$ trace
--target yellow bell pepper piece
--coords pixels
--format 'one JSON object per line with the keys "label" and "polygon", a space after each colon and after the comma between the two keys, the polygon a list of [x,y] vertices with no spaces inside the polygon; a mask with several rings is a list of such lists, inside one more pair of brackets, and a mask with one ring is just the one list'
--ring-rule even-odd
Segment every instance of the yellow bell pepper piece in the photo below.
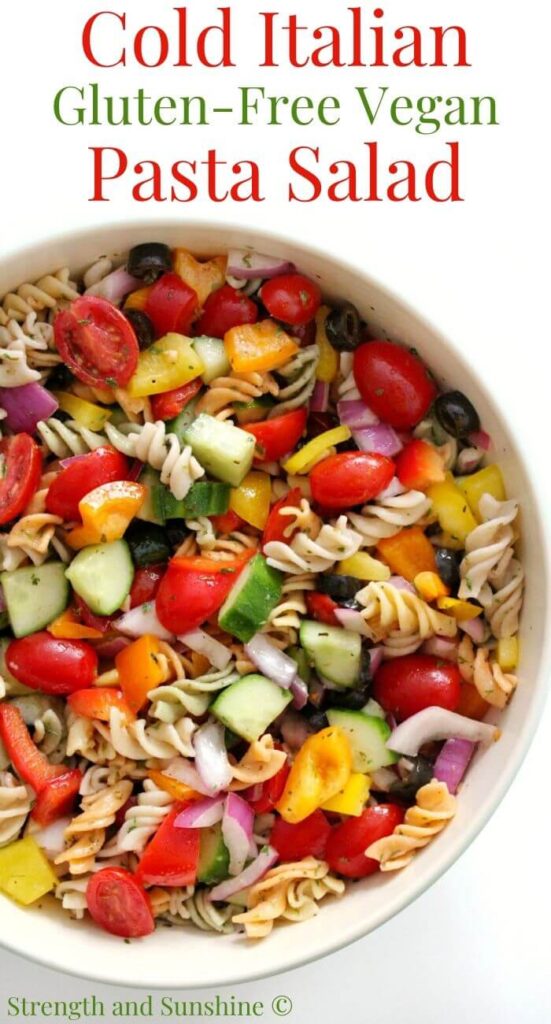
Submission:
{"label": "yellow bell pepper piece", "polygon": [[271,489],[271,481],[268,473],[252,471],[247,474],[239,487],[232,489],[230,497],[230,509],[248,523],[260,530],[264,530],[270,511]]}
{"label": "yellow bell pepper piece", "polygon": [[517,635],[512,637],[502,638],[498,640],[496,653],[499,666],[505,672],[511,672],[517,667],[519,658],[519,643]]}
{"label": "yellow bell pepper piece", "polygon": [[480,522],[479,505],[480,499],[484,493],[489,493],[498,501],[506,501],[506,490],[501,471],[498,465],[492,464],[471,475],[456,478],[456,484],[465,496],[474,515]]}
{"label": "yellow bell pepper piece", "polygon": [[54,396],[58,402],[60,409],[68,414],[83,427],[89,430],[98,432],[102,430],[112,414],[111,410],[107,409],[66,392],[54,392]]}
{"label": "yellow bell pepper piece", "polygon": [[426,492],[432,503],[432,510],[437,517],[442,530],[450,535],[453,541],[458,542],[462,546],[467,536],[476,526],[477,522],[462,491],[457,485],[452,475],[447,473],[445,481],[431,485]]}
{"label": "yellow bell pepper piece", "polygon": [[160,652],[159,640],[154,636],[146,634],[122,650],[115,658],[115,666],[118,673],[118,680],[126,701],[133,713],[138,713],[147,701],[148,692],[154,689],[162,683],[165,677],[159,656]]}
{"label": "yellow bell pepper piece", "polygon": [[328,306],[322,306],[318,311],[316,318],[316,342],[319,348],[320,356],[316,371],[316,379],[325,383],[331,383],[337,376],[339,364],[339,360],[337,352],[331,345],[327,337],[325,326],[326,320],[330,310]]}
{"label": "yellow bell pepper piece", "polygon": [[308,738],[299,751],[295,758],[282,796],[276,807],[282,818],[289,823],[299,823],[345,788],[352,771],[352,756],[349,742],[345,733],[337,727],[333,726],[324,729]]}
{"label": "yellow bell pepper piece", "polygon": [[339,426],[323,433],[309,442],[297,452],[291,456],[283,466],[284,471],[289,474],[299,474],[308,472],[314,462],[319,461],[325,452],[329,451],[334,446],[349,440],[351,436],[350,428],[346,426]]}
{"label": "yellow bell pepper piece", "polygon": [[385,581],[390,578],[391,572],[388,566],[373,557],[366,552],[358,552],[358,553],[338,563],[333,571],[338,574],[351,576],[364,581]]}
{"label": "yellow bell pepper piece", "polygon": [[0,849],[0,890],[16,902],[25,906],[32,904],[49,892],[57,885],[58,879],[42,850],[30,835]]}
{"label": "yellow bell pepper piece", "polygon": [[234,371],[238,373],[267,372],[281,367],[293,357],[299,349],[298,344],[275,322],[269,319],[255,324],[246,324],[232,328],[225,334],[224,343],[227,356]]}
{"label": "yellow bell pepper piece", "polygon": [[190,339],[177,333],[169,333],[140,354],[137,368],[127,387],[128,394],[133,398],[139,398],[166,392],[181,386],[198,377],[204,372],[204,365],[192,346]]}
{"label": "yellow bell pepper piece", "polygon": [[452,615],[458,622],[468,621],[482,614],[482,608],[467,601],[449,597],[442,597],[437,600],[437,606],[440,610]]}
{"label": "yellow bell pepper piece", "polygon": [[131,309],[143,311],[146,305],[153,286],[147,286],[130,293],[126,298],[124,304],[124,309]]}
{"label": "yellow bell pepper piece", "polygon": [[87,626],[80,623],[74,611],[67,609],[47,627],[47,631],[56,638],[63,639],[100,639],[104,636],[101,631],[92,627]]}
{"label": "yellow bell pepper piece", "polygon": [[202,307],[210,294],[223,286],[225,282],[227,256],[218,256],[203,262],[196,260],[188,250],[181,248],[176,248],[173,253],[173,269],[184,282],[196,292],[198,299],[198,306]]}
{"label": "yellow bell pepper piece", "polygon": [[423,571],[415,576],[413,582],[416,589],[421,597],[429,603],[441,597],[449,596],[450,590],[443,582],[437,573]]}
{"label": "yellow bell pepper piece", "polygon": [[424,572],[436,573],[436,565],[434,549],[421,527],[413,526],[402,530],[393,536],[381,539],[377,545],[377,551],[389,565],[393,573],[401,576],[412,583],[417,575]]}
{"label": "yellow bell pepper piece", "polygon": [[322,810],[357,817],[361,815],[369,796],[371,781],[369,776],[359,773],[352,773],[344,789],[322,805]]}
{"label": "yellow bell pepper piece", "polygon": [[87,494],[78,504],[83,526],[75,527],[67,536],[67,541],[72,548],[77,550],[93,544],[108,543],[121,539],[130,523],[140,509],[147,495],[147,490],[142,484],[126,481],[116,481],[99,486]]}

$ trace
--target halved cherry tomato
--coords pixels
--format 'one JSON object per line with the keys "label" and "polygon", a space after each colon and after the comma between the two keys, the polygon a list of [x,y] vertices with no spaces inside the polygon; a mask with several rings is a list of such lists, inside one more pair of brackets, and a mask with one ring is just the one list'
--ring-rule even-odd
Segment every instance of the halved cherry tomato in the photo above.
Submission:
{"label": "halved cherry tomato", "polygon": [[55,478],[48,490],[46,497],[46,508],[49,513],[59,516],[66,521],[80,520],[79,503],[90,491],[104,484],[128,479],[129,467],[128,459],[112,447],[102,446],[91,452],[77,457]]}
{"label": "halved cherry tomato", "polygon": [[122,712],[127,720],[132,720],[134,716],[121,691],[113,688],[101,687],[92,687],[77,691],[69,695],[67,702],[73,712],[82,717],[109,722],[111,709],[115,708]]}
{"label": "halved cherry tomato", "polygon": [[176,804],[164,820],[143,853],[136,871],[137,878],[145,884],[153,885],[184,886],[195,884],[200,850],[200,829],[175,827],[174,821],[186,806],[185,802]]}
{"label": "halved cherry tomato", "polygon": [[227,534],[240,529],[244,522],[244,521],[233,509],[229,509],[227,513],[209,517],[217,533],[223,534]]}
{"label": "halved cherry tomato", "polygon": [[173,634],[180,635],[199,627],[221,607],[237,579],[245,564],[254,552],[250,549],[238,559],[218,562],[204,557],[188,558],[173,558],[161,582],[156,599],[156,612],[163,626]]}
{"label": "halved cherry tomato", "polygon": [[172,419],[179,415],[189,402],[196,396],[203,386],[201,378],[198,378],[170,391],[159,394],[152,395],[150,399],[151,403],[152,413],[155,420],[162,420],[164,421]]}
{"label": "halved cherry tomato", "polygon": [[329,595],[313,591],[306,593],[306,601],[309,615],[318,621],[333,626],[342,626],[335,613],[339,606]]}
{"label": "halved cherry tomato", "polygon": [[306,324],[314,318],[321,303],[321,290],[316,283],[303,275],[295,273],[275,277],[265,283],[262,287],[259,294],[262,301],[271,316],[293,326],[300,326]]}
{"label": "halved cherry tomato", "polygon": [[100,297],[84,295],[75,300],[68,308],[58,312],[54,322],[55,343],[63,361],[80,381],[91,386],[125,387],[137,367],[139,351],[138,342],[132,326],[120,310],[107,300]]}
{"label": "halved cherry tomato", "polygon": [[436,448],[427,441],[420,439],[414,439],[408,443],[398,455],[396,459],[396,474],[401,483],[406,487],[418,490],[424,490],[432,484],[444,481],[446,476],[443,460]]}
{"label": "halved cherry tomato", "polygon": [[78,795],[83,774],[77,769],[68,769],[49,782],[38,794],[31,813],[32,819],[39,825],[44,827],[72,812]]}
{"label": "halved cherry tomato", "polygon": [[202,314],[195,326],[195,334],[204,335],[223,339],[226,332],[234,327],[257,322],[258,318],[258,308],[254,301],[242,292],[226,284],[209,295],[204,305]]}
{"label": "halved cherry tomato", "polygon": [[45,630],[11,641],[7,647],[5,657],[7,666],[12,675],[26,686],[53,695],[66,695],[78,690],[91,686],[96,675],[98,661],[96,653],[90,645],[83,641],[57,639]]}
{"label": "halved cherry tomato", "polygon": [[373,842],[392,833],[404,818],[404,809],[394,804],[380,804],[365,809],[359,817],[351,817],[333,830],[328,840],[324,858],[329,865],[330,869],[348,878],[363,878],[379,870],[379,861],[365,857],[365,851]]}
{"label": "halved cherry tomato", "polygon": [[290,770],[289,764],[284,764],[278,772],[272,778],[261,784],[261,794],[255,800],[253,797],[256,787],[250,787],[241,794],[247,801],[256,814],[261,814],[271,812],[283,794]]}
{"label": "halved cherry tomato", "polygon": [[425,366],[416,354],[402,346],[386,340],[376,340],[362,345],[354,352],[354,377],[362,398],[381,420],[400,430],[406,430],[414,426],[423,418],[437,393],[436,387]]}
{"label": "halved cherry tomato", "polygon": [[153,932],[155,928],[155,924],[148,897],[143,887],[134,875],[125,868],[115,867],[107,867],[92,875],[87,885],[86,894],[87,905],[90,915],[99,926],[109,933],[126,938],[135,938],[145,936]]}
{"label": "halved cherry tomato", "polygon": [[296,824],[290,824],[281,818],[277,818],[271,832],[269,841],[271,846],[278,851],[281,861],[298,861],[306,857],[312,856],[324,860],[326,847],[332,830],[328,820],[324,813],[318,809],[302,821]]}
{"label": "halved cherry tomato", "polygon": [[23,512],[37,489],[40,480],[42,460],[40,450],[34,440],[26,432],[0,440],[0,462],[2,469],[0,480],[0,525],[6,524]]}
{"label": "halved cherry tomato", "polygon": [[275,418],[256,423],[246,425],[242,428],[255,437],[258,454],[255,461],[277,461],[294,449],[296,444],[302,435],[306,426],[307,414],[307,409],[297,409]]}
{"label": "halved cherry tomato", "polygon": [[331,509],[349,508],[366,502],[375,497],[389,485],[394,475],[394,462],[385,456],[372,452],[343,452],[329,457],[316,465],[310,473],[310,481],[313,500]]}
{"label": "halved cherry tomato", "polygon": [[38,798],[32,813],[33,819],[43,826],[67,813],[72,807],[80,786],[82,774],[78,769],[68,769],[62,765],[52,765],[34,743],[18,707],[3,702],[0,706],[0,736],[10,760],[20,778],[33,788]]}
{"label": "halved cherry tomato", "polygon": [[130,607],[133,608],[154,599],[158,591],[162,579],[168,567],[164,564],[154,564],[136,568],[133,583],[130,592]]}
{"label": "halved cherry tomato", "polygon": [[384,662],[375,675],[374,686],[374,696],[387,712],[391,713],[400,721],[407,718],[428,707],[437,706],[453,711],[457,709],[461,694],[461,678],[458,667],[450,662],[445,662],[430,655],[413,654]]}
{"label": "halved cherry tomato", "polygon": [[474,685],[466,682],[462,682],[459,703],[455,709],[458,714],[478,720],[482,720],[490,709],[491,705],[482,698]]}
{"label": "halved cherry tomato", "polygon": [[160,277],[151,289],[148,295],[144,311],[152,322],[159,337],[171,332],[187,335],[197,308],[198,301],[196,292],[191,288],[175,273],[167,273]]}
{"label": "halved cherry tomato", "polygon": [[280,499],[272,506],[269,517],[263,532],[262,545],[263,547],[271,541],[276,541],[291,540],[285,535],[285,531],[293,521],[295,517],[292,515],[281,515],[281,508],[296,506],[300,501],[302,494],[299,488],[292,488],[287,495]]}

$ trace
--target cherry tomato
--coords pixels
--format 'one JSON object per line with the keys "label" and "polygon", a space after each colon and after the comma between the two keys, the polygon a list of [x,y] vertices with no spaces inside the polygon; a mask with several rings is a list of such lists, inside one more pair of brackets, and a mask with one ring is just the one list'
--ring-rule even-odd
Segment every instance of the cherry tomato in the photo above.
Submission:
{"label": "cherry tomato", "polygon": [[311,592],[306,592],[306,601],[309,615],[318,621],[333,626],[342,626],[335,613],[339,606],[329,595],[313,591]]}
{"label": "cherry tomato", "polygon": [[102,297],[84,295],[72,302],[70,306],[57,314],[54,323],[55,342],[63,361],[77,378],[87,385],[100,387],[111,386],[125,387],[136,370],[139,352],[138,342],[132,326],[120,310]]}
{"label": "cherry tomato", "polygon": [[240,291],[226,284],[208,296],[201,315],[195,327],[196,335],[205,335],[222,339],[227,332],[234,327],[258,322],[258,308],[254,301]]}
{"label": "cherry tomato", "polygon": [[437,389],[426,367],[415,354],[402,346],[386,340],[378,340],[361,345],[354,353],[354,377],[362,398],[381,420],[400,430],[406,430],[414,426],[424,417],[437,393]]}
{"label": "cherry tomato", "polygon": [[455,709],[458,714],[478,720],[484,719],[491,706],[480,695],[474,685],[462,681],[459,702]]}
{"label": "cherry tomato", "polygon": [[102,616],[94,614],[83,599],[73,591],[73,597],[80,622],[88,627],[96,629],[103,633],[107,632],[111,629],[114,622],[119,616],[119,612],[109,616]]}
{"label": "cherry tomato", "polygon": [[156,599],[156,611],[162,625],[173,634],[181,635],[199,627],[221,607],[237,579],[246,562],[254,554],[251,549],[238,559],[218,562],[204,557],[188,558],[173,558],[161,582]]}
{"label": "cherry tomato", "polygon": [[387,712],[391,713],[400,721],[407,718],[428,707],[436,706],[455,711],[459,703],[461,692],[461,677],[458,667],[450,662],[445,662],[430,655],[413,654],[384,662],[375,675],[374,686],[374,696]]}
{"label": "cherry tomato", "polygon": [[133,608],[152,600],[156,597],[161,581],[165,573],[167,568],[165,564],[153,564],[147,566],[136,568],[133,583],[130,592],[130,607]]}
{"label": "cherry tomato", "polygon": [[127,938],[136,938],[150,934],[156,929],[148,897],[143,887],[134,875],[125,868],[110,867],[102,869],[91,876],[86,889],[86,896],[88,911],[96,923],[108,933]]}
{"label": "cherry tomato", "polygon": [[246,790],[241,794],[247,801],[256,814],[261,814],[271,812],[281,797],[283,793],[290,770],[288,765],[284,764],[280,770],[272,778],[261,784],[262,793],[255,800],[253,796],[256,786]]}
{"label": "cherry tomato", "polygon": [[333,830],[328,840],[324,858],[329,865],[330,869],[348,878],[363,878],[379,870],[379,861],[365,857],[365,851],[373,842],[392,833],[403,820],[404,810],[395,804],[380,804],[365,809],[359,817],[351,817]]}
{"label": "cherry tomato", "polygon": [[40,450],[29,434],[21,433],[0,440],[0,463],[2,463],[2,471],[0,483],[0,525],[4,525],[22,513],[30,501],[38,486],[40,480],[42,460]]}
{"label": "cherry tomato", "polygon": [[92,685],[97,673],[97,656],[93,648],[84,641],[57,639],[45,630],[20,639],[12,640],[7,647],[5,657],[7,667],[14,677],[28,687],[53,695],[65,695]]}
{"label": "cherry tomato", "polygon": [[162,275],[153,286],[148,294],[144,311],[153,324],[157,335],[161,337],[170,332],[187,334],[190,328],[192,320],[197,308],[198,301],[196,292],[191,288],[174,272]]}
{"label": "cherry tomato", "polygon": [[296,517],[292,515],[281,515],[281,509],[299,504],[302,494],[299,488],[293,488],[287,495],[277,501],[272,507],[263,533],[262,544],[263,548],[268,543],[272,541],[282,541],[291,539],[284,533]]}
{"label": "cherry tomato", "polygon": [[150,396],[151,403],[152,413],[155,420],[169,420],[174,418],[179,415],[189,402],[196,396],[203,386],[200,377],[168,392]]}
{"label": "cherry tomato", "polygon": [[80,520],[79,503],[91,490],[104,484],[128,479],[129,463],[126,457],[113,448],[106,446],[77,457],[59,473],[50,486],[46,496],[46,509],[50,514],[59,516],[66,521]]}
{"label": "cherry tomato", "polygon": [[243,525],[244,521],[239,515],[230,508],[227,513],[209,517],[216,532],[220,534],[228,534],[239,529]]}
{"label": "cherry tomato", "polygon": [[432,484],[442,482],[445,478],[445,471],[442,458],[434,446],[425,440],[415,439],[407,444],[398,455],[396,459],[396,474],[401,483],[409,489],[424,490]]}
{"label": "cherry tomato", "polygon": [[164,820],[142,854],[136,873],[139,879],[145,884],[155,885],[184,886],[195,884],[200,850],[200,829],[175,827],[174,821],[188,804],[177,803]]}
{"label": "cherry tomato", "polygon": [[271,316],[293,326],[301,326],[306,324],[314,318],[321,303],[321,290],[317,284],[303,275],[296,273],[275,277],[265,283],[262,287],[259,294],[264,305]]}
{"label": "cherry tomato", "polygon": [[135,717],[132,713],[121,691],[113,688],[101,687],[92,687],[88,689],[81,689],[70,694],[67,700],[68,705],[75,714],[82,717],[108,722],[110,718],[111,709],[116,708],[123,713],[128,721]]}
{"label": "cherry tomato", "polygon": [[277,818],[270,835],[270,845],[278,851],[281,861],[297,861],[309,856],[324,859],[326,846],[332,830],[328,820],[322,810],[317,810],[298,824],[289,824],[281,818]]}
{"label": "cherry tomato", "polygon": [[385,456],[372,452],[344,452],[329,457],[316,465],[309,475],[313,500],[322,505],[334,509],[349,508],[366,502],[375,497],[389,485],[394,475],[394,462]]}
{"label": "cherry tomato", "polygon": [[261,453],[257,456],[256,461],[278,461],[284,456],[292,451],[303,433],[306,425],[307,415],[306,408],[291,411],[275,418],[247,425],[242,428],[255,437],[257,450]]}

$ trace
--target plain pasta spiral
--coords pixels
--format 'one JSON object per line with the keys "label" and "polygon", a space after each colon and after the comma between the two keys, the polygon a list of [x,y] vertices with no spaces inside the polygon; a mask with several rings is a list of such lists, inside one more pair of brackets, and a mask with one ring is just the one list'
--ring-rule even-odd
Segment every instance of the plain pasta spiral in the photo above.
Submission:
{"label": "plain pasta spiral", "polygon": [[299,532],[289,544],[281,541],[271,541],[264,546],[264,552],[270,565],[283,572],[297,575],[307,572],[323,572],[339,561],[349,558],[358,551],[361,543],[361,536],[349,527],[347,517],[342,514],[334,524],[325,523],[314,541],[309,534]]}
{"label": "plain pasta spiral", "polygon": [[331,875],[328,864],[309,857],[299,862],[279,865],[268,872],[263,880],[250,888],[247,899],[248,910],[233,917],[234,924],[244,925],[248,938],[262,938],[270,933],[276,920],[281,919],[296,922],[314,916],[318,911],[318,904],[326,895],[341,895],[344,890],[344,882]]}
{"label": "plain pasta spiral", "polygon": [[364,608],[362,613],[369,636],[375,643],[390,638],[406,638],[419,637],[424,640],[434,635],[452,637],[456,635],[457,625],[455,619],[436,610],[415,594],[407,590],[400,590],[389,582],[372,582],[356,594],[356,599]]}
{"label": "plain pasta spiral", "polygon": [[408,865],[417,851],[430,843],[449,823],[456,813],[457,799],[449,793],[446,784],[433,779],[432,781],[418,790],[416,796],[416,804],[406,811],[404,822],[396,827],[393,833],[371,844],[365,852],[367,857],[379,861],[381,870],[386,872],[400,869]]}
{"label": "plain pasta spiral", "polygon": [[14,775],[3,770],[0,774],[0,847],[6,846],[18,837],[24,825],[31,810],[31,799],[26,786],[18,782]]}
{"label": "plain pasta spiral", "polygon": [[349,518],[352,525],[362,538],[361,547],[373,547],[381,540],[393,536],[401,530],[416,523],[429,512],[431,504],[424,492],[409,490],[401,494],[378,500],[365,506],[360,514],[353,512],[349,512]]}

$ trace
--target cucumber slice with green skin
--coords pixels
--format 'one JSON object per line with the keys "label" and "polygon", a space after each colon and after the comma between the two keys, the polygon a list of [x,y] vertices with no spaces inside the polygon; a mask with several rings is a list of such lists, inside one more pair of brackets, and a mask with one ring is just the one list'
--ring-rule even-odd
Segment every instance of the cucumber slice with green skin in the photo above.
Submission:
{"label": "cucumber slice with green skin", "polygon": [[125,534],[125,539],[129,546],[134,564],[141,567],[152,564],[166,562],[170,559],[172,552],[164,529],[159,525],[134,520],[130,525]]}
{"label": "cucumber slice with green skin", "polygon": [[271,612],[281,599],[282,574],[268,565],[263,555],[257,553],[243,570],[219,612],[219,625],[225,631],[238,638],[241,642],[246,643],[265,625]]}
{"label": "cucumber slice with green skin", "polygon": [[0,574],[0,579],[3,589],[11,627],[16,637],[23,637],[45,628],[64,611],[68,604],[70,593],[69,587],[65,574],[65,565],[60,562],[47,562],[38,567],[31,566]]}
{"label": "cucumber slice with green skin", "polygon": [[221,692],[209,709],[212,714],[228,728],[249,742],[254,742],[264,734],[269,726],[282,712],[292,699],[292,695],[288,690],[284,690],[275,683],[260,674],[251,674],[242,678]]}
{"label": "cucumber slice with green skin", "polygon": [[252,434],[245,432],[228,421],[221,421],[203,412],[184,432],[184,444],[191,446],[194,455],[210,475],[235,487],[239,486],[251,468],[255,450],[255,439]]}
{"label": "cucumber slice with green skin", "polygon": [[153,492],[155,487],[160,486],[160,473],[145,465],[139,476],[139,483],[146,487],[146,497],[139,511],[135,517],[142,521],[162,525],[164,521],[156,515],[153,506]]}
{"label": "cucumber slice with green skin", "polygon": [[311,620],[304,620],[300,627],[300,641],[308,656],[318,673],[337,686],[345,688],[353,687],[360,677],[362,648],[360,635],[351,631],[327,625]]}
{"label": "cucumber slice with green skin", "polygon": [[220,515],[226,513],[229,508],[231,489],[229,485],[224,483],[207,481],[199,481],[193,485],[184,499],[177,500],[168,488],[159,483],[152,488],[152,503],[154,514],[161,520],[193,518],[200,516]]}
{"label": "cucumber slice with green skin", "polygon": [[298,673],[299,677],[308,685],[311,679],[311,669],[306,652],[303,648],[297,646],[287,649],[286,653],[294,660],[297,665]]}
{"label": "cucumber slice with green skin", "polygon": [[268,395],[265,395],[247,402],[235,402],[234,407],[237,420],[241,424],[245,424],[257,422],[266,419],[268,413],[275,404],[275,400]]}
{"label": "cucumber slice with green skin", "polygon": [[134,575],[134,568],[128,544],[122,539],[114,542],[95,545],[81,549],[66,571],[67,578],[76,592],[86,603],[93,613],[100,615],[111,615],[120,608],[130,591]]}
{"label": "cucumber slice with green skin", "polygon": [[207,336],[199,336],[193,340],[193,346],[204,367],[203,373],[201,375],[202,380],[207,386],[213,380],[218,377],[227,375],[231,370],[230,362],[226,354],[224,343],[222,340]]}
{"label": "cucumber slice with green skin", "polygon": [[354,772],[368,773],[398,762],[399,756],[386,747],[386,743],[391,733],[391,729],[385,720],[377,716],[370,716],[361,711],[351,711],[343,709],[333,708],[327,711],[327,718],[330,725],[339,727],[348,737],[352,753],[352,767]]}
{"label": "cucumber slice with green skin", "polygon": [[189,401],[180,414],[173,419],[167,422],[166,427],[167,433],[174,433],[182,445],[185,431],[196,418],[196,407],[198,400],[198,396]]}
{"label": "cucumber slice with green skin", "polygon": [[222,836],[221,825],[220,824],[200,830],[200,851],[198,864],[197,877],[199,882],[208,885],[214,885],[226,879],[229,874],[229,853]]}

